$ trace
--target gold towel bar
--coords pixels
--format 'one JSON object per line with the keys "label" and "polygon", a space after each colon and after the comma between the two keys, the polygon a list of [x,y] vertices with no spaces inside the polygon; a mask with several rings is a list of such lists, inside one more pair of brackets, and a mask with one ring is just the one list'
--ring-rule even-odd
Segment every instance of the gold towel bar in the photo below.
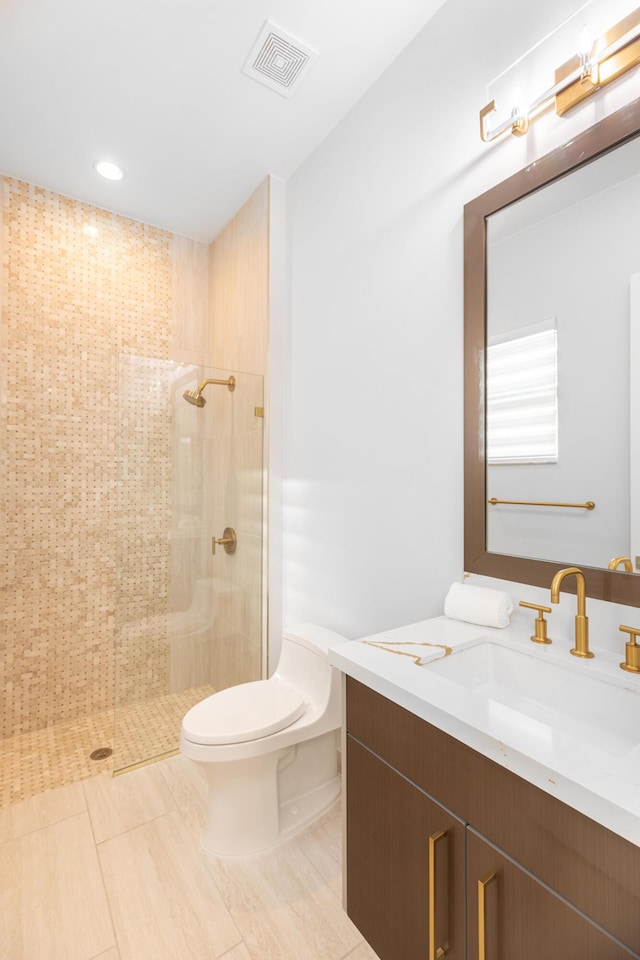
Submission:
{"label": "gold towel bar", "polygon": [[595,507],[595,501],[588,501],[584,503],[571,503],[549,502],[526,501],[500,500],[496,498],[490,498],[487,502],[493,505],[500,504],[525,505],[553,507],[583,508],[592,511]]}

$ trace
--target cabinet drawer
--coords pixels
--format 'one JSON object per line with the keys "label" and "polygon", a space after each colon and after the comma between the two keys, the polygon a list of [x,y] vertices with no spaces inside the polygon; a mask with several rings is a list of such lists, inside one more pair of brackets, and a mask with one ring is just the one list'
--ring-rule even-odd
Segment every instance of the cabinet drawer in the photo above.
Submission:
{"label": "cabinet drawer", "polygon": [[640,955],[640,849],[485,757],[349,677],[347,681],[347,733],[363,743],[428,794],[432,796],[573,904]]}

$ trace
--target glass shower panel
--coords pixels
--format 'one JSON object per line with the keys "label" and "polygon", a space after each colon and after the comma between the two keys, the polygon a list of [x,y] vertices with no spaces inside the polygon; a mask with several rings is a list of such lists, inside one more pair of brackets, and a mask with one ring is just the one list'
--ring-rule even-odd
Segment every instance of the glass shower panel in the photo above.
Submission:
{"label": "glass shower panel", "polygon": [[114,769],[121,770],[177,750],[182,716],[193,704],[225,686],[261,678],[262,663],[263,469],[263,378],[255,375],[124,355],[119,358],[117,542],[118,546],[116,626],[116,691]]}

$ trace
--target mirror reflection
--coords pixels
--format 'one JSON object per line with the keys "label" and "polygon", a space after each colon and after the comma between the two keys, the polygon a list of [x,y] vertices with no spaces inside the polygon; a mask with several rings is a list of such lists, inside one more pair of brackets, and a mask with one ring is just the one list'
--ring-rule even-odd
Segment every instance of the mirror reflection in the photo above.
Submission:
{"label": "mirror reflection", "polygon": [[580,565],[638,572],[636,558],[640,557],[640,401],[631,372],[640,368],[640,139],[636,139],[487,217],[486,494],[486,507],[486,549],[493,553],[553,561],[566,557]]}

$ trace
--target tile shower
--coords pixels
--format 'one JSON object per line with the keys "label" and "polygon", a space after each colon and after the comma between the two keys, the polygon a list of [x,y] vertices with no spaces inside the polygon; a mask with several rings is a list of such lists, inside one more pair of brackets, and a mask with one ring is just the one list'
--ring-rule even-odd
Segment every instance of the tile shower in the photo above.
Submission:
{"label": "tile shower", "polygon": [[[206,367],[207,354],[186,358],[174,345],[186,318],[181,315],[191,253],[202,260],[202,245],[10,178],[2,179],[0,374],[0,516],[3,542],[0,560],[0,766],[3,772],[0,805],[90,774],[112,763],[117,770],[175,750],[181,716],[190,704],[212,690],[261,676],[262,507],[262,376],[237,373],[235,391],[211,387],[202,410],[184,402],[182,394],[206,377],[227,377],[234,371]],[[211,553],[211,538],[232,525],[239,536],[237,554]],[[88,762],[90,751],[105,746],[114,748],[113,759]],[[206,311],[198,319],[204,328],[208,322]]]}

